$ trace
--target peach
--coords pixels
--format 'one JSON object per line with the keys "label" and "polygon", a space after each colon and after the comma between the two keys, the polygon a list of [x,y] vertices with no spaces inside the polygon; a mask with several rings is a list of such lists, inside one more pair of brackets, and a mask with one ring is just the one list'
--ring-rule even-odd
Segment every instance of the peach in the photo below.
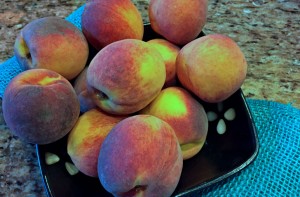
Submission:
{"label": "peach", "polygon": [[98,176],[104,188],[115,196],[160,196],[158,197],[170,196],[174,191],[181,176],[183,161],[178,141],[174,132],[170,125],[160,119],[150,115],[136,115],[125,119],[120,122],[112,129],[103,142],[98,159]]}
{"label": "peach", "polygon": [[227,36],[219,34],[212,34],[197,39],[184,46],[179,53],[176,62],[178,78],[184,87],[191,91],[201,99],[207,102],[213,103],[220,102],[226,99],[239,89],[246,77],[247,69],[247,63],[243,54],[239,47],[232,39]]}
{"label": "peach", "polygon": [[140,12],[130,0],[100,0],[96,1],[88,1],[85,6],[83,13],[81,17],[82,30],[88,41],[96,50],[99,50],[105,46],[119,40],[126,39],[137,39],[142,40],[144,31],[143,21]]}
{"label": "peach", "polygon": [[121,116],[114,116],[103,112],[97,109],[91,109],[80,116],[76,124],[70,132],[68,137],[67,146],[67,152],[76,167],[83,173],[88,176],[94,177],[98,177],[97,168],[98,158],[100,149],[103,142],[105,138],[113,127],[119,122],[125,118]]}
{"label": "peach", "polygon": [[87,67],[85,67],[83,71],[79,74],[77,78],[75,79],[73,87],[74,87],[76,93],[80,103],[80,111],[83,113],[88,111],[91,109],[95,108],[96,106],[93,101],[89,94],[88,95],[86,80]]}
{"label": "peach", "polygon": [[87,89],[86,78],[87,68],[89,67],[85,67],[81,72],[76,78],[74,81],[73,86],[76,93],[76,94],[80,94],[83,91]]}
{"label": "peach", "polygon": [[164,86],[164,87],[175,86],[176,84],[176,59],[180,49],[179,47],[164,39],[161,39],[158,38],[150,40],[147,42],[149,43],[158,50],[163,58],[165,64],[166,70],[166,80]]}
{"label": "peach", "polygon": [[134,39],[126,39],[119,41],[117,41],[107,46],[97,53],[97,54],[92,60],[87,71],[87,84],[89,93],[93,99],[94,103],[103,110],[109,113],[118,114],[129,114],[134,113],[145,107],[147,105],[159,94],[165,82],[166,74],[164,62],[158,51],[152,47],[146,42]]}
{"label": "peach", "polygon": [[89,52],[88,44],[82,32],[74,25],[66,20],[56,17],[46,17],[44,18],[36,19],[28,24],[22,29],[15,42],[14,49],[14,53],[18,62],[25,70],[35,68],[43,68],[55,71],[67,79],[70,80],[76,77],[83,69],[87,61]]}
{"label": "peach", "polygon": [[168,40],[175,44],[180,45],[184,45],[193,40],[199,35],[206,22],[208,4],[207,6],[207,0],[195,0],[191,1],[175,0],[150,0],[148,9],[149,13],[149,19],[152,27],[154,31],[161,35]]}
{"label": "peach", "polygon": [[75,91],[69,81],[57,73],[53,71],[45,69],[30,69],[19,74],[11,80],[6,89],[3,97],[3,101],[2,105],[4,118],[7,125],[13,134],[26,142],[40,144],[47,144],[58,140],[66,135],[72,128],[75,124],[79,116],[79,103],[77,99]]}
{"label": "peach", "polygon": [[169,124],[174,130],[179,141],[183,156],[184,160],[192,157],[198,153],[202,148],[206,140],[208,129],[208,121],[206,113],[202,105],[195,99],[192,96],[189,92],[182,88],[178,87],[169,87],[162,90],[160,94],[146,107],[139,114],[146,114],[155,116],[163,120]]}

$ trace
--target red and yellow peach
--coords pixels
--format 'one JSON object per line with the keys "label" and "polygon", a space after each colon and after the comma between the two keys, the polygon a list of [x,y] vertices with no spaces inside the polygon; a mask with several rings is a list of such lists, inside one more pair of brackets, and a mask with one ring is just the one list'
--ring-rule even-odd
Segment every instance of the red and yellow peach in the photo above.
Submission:
{"label": "red and yellow peach", "polygon": [[156,38],[158,39],[153,39],[148,41],[148,43],[149,43],[158,50],[163,58],[165,64],[166,70],[166,80],[163,88],[176,85],[176,59],[180,49],[179,47],[164,39],[160,39]]}
{"label": "red and yellow peach", "polygon": [[93,101],[90,95],[88,94],[87,85],[86,79],[87,67],[79,74],[74,82],[73,86],[74,88],[80,103],[80,110],[83,114],[84,113],[94,108],[96,108],[96,106]]}
{"label": "red and yellow peach", "polygon": [[137,39],[142,40],[144,31],[143,21],[140,13],[133,3],[129,0],[99,0],[97,1],[88,1],[85,6],[83,13],[81,17],[82,30],[88,41],[96,50],[100,50],[107,45],[119,40],[126,39]]}
{"label": "red and yellow peach", "polygon": [[98,159],[98,176],[104,188],[115,196],[170,196],[174,191],[179,181],[182,170],[183,161],[178,141],[173,129],[170,125],[158,118],[148,115],[136,115],[125,119],[120,122],[112,129],[103,142]]}
{"label": "red and yellow peach", "polygon": [[67,146],[67,152],[77,169],[86,175],[93,177],[97,177],[97,165],[99,153],[103,142],[105,138],[113,127],[119,122],[127,117],[124,116],[116,116],[108,114],[103,112],[98,109],[91,109],[81,115],[73,128],[70,132],[68,137]]}
{"label": "red and yellow peach", "polygon": [[125,39],[120,41],[117,41],[107,46],[97,53],[97,54],[92,60],[87,71],[87,84],[89,93],[97,106],[108,113],[119,114],[129,114],[134,113],[140,110],[150,103],[160,92],[164,84],[166,76],[166,72],[164,62],[158,51],[152,47],[146,42],[134,39]]}
{"label": "red and yellow peach", "polygon": [[203,107],[197,100],[193,98],[191,94],[184,89],[179,87],[168,87],[170,88],[163,89],[159,95],[145,108],[139,114],[147,114],[155,116],[167,122],[174,130],[179,141],[183,156],[183,160],[188,159],[196,155],[202,148],[205,142],[208,131],[208,121],[206,113]]}
{"label": "red and yellow peach", "polygon": [[207,10],[207,0],[195,0],[191,1],[175,0],[150,0],[149,5],[149,17],[151,25],[154,31],[161,35],[168,40],[175,44],[180,45],[184,45],[196,38],[200,33],[206,22]]}
{"label": "red and yellow peach", "polygon": [[215,103],[223,101],[233,94],[234,92],[240,88],[246,77],[247,69],[247,63],[243,53],[237,44],[232,39],[227,36],[219,34],[211,34],[197,39],[184,46],[179,53],[176,62],[178,78],[184,87],[191,91],[201,99],[207,102]]}
{"label": "red and yellow peach", "polygon": [[46,17],[44,18],[36,19],[28,24],[22,29],[15,42],[14,49],[14,53],[19,64],[24,69],[42,68],[52,70],[60,74],[67,79],[70,80],[74,78],[82,71],[86,64],[89,52],[88,44],[82,32],[74,25],[66,20],[56,17]]}
{"label": "red and yellow peach", "polygon": [[75,92],[69,81],[57,73],[53,71],[45,69],[31,69],[21,73],[12,79],[5,91],[2,105],[4,118],[7,125],[13,134],[25,141],[30,143],[41,144],[47,144],[58,140],[65,136],[72,128],[75,124],[79,116],[79,103]]}

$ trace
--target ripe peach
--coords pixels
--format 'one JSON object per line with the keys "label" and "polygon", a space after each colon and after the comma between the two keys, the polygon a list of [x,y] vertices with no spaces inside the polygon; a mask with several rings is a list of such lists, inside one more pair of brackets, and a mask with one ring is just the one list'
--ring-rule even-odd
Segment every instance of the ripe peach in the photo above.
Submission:
{"label": "ripe peach", "polygon": [[166,71],[166,79],[164,87],[167,87],[176,85],[176,58],[180,50],[180,48],[179,47],[164,39],[161,39],[158,38],[150,40],[147,42],[149,43],[159,51],[162,56],[165,63]]}
{"label": "ripe peach", "polygon": [[113,127],[120,121],[126,117],[120,116],[114,116],[103,112],[98,109],[91,109],[80,116],[76,124],[70,132],[68,137],[67,146],[67,151],[71,159],[78,170],[87,175],[93,177],[97,177],[97,166],[99,153],[102,144],[105,138]]}
{"label": "ripe peach", "polygon": [[168,40],[178,45],[184,45],[196,38],[200,33],[206,22],[207,10],[207,0],[195,0],[191,1],[175,0],[150,0],[149,5],[149,19],[152,27],[154,31],[161,35]]}
{"label": "ripe peach", "polygon": [[218,34],[212,34],[197,39],[184,46],[179,53],[176,62],[178,77],[183,86],[191,91],[201,99],[211,103],[220,102],[226,99],[239,89],[246,77],[247,69],[247,63],[242,52],[236,43],[230,38],[224,35]]}
{"label": "ripe peach", "polygon": [[74,86],[74,88],[80,103],[80,111],[83,113],[88,111],[91,109],[95,108],[96,106],[93,101],[89,94],[88,95],[86,80],[87,66],[78,76],[74,82],[73,88]]}
{"label": "ripe peach", "polygon": [[11,132],[25,141],[30,143],[43,144],[51,143],[65,136],[72,128],[75,124],[79,116],[79,103],[77,99],[75,91],[69,81],[57,73],[53,71],[45,69],[31,69],[21,73],[12,79],[5,91],[3,98],[3,113],[5,121]]}
{"label": "ripe peach", "polygon": [[142,40],[144,31],[143,21],[140,13],[133,3],[129,0],[99,0],[97,1],[88,1],[85,6],[81,19],[82,26],[82,30],[88,41],[95,49],[99,50],[105,46],[113,42],[124,39],[137,39]]}
{"label": "ripe peach", "polygon": [[167,123],[156,117],[148,115],[136,115],[125,119],[118,123],[111,131],[105,139],[101,148],[98,160],[98,176],[104,188],[115,196],[157,196],[162,197],[171,195],[177,186],[182,170],[183,161],[178,141],[173,129]]}
{"label": "ripe peach", "polygon": [[70,80],[76,77],[83,69],[87,61],[89,51],[88,44],[82,32],[71,23],[58,17],[47,17],[43,18],[37,19],[28,24],[22,29],[15,42],[14,48],[14,52],[18,62],[24,69],[41,68],[49,69],[57,72],[67,79]]}
{"label": "ripe peach", "polygon": [[164,85],[166,74],[164,62],[158,51],[152,47],[146,42],[134,39],[126,39],[119,41],[117,41],[107,46],[97,53],[97,54],[92,60],[87,71],[87,84],[89,93],[93,99],[95,104],[106,112],[116,114],[130,114],[138,111],[150,103],[159,93]]}
{"label": "ripe peach", "polygon": [[160,94],[145,108],[139,114],[147,114],[155,116],[167,122],[174,130],[179,141],[181,148],[184,160],[192,157],[198,153],[202,148],[205,142],[208,130],[208,121],[206,113],[202,105],[198,101],[193,98],[191,94],[184,89],[179,87],[169,87],[162,90]]}

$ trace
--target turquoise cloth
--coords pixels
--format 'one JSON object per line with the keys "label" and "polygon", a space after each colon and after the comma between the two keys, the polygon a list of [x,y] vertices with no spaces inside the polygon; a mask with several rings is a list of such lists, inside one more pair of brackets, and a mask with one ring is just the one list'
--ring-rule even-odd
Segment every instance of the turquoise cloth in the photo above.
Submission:
{"label": "turquoise cloth", "polygon": [[[240,172],[228,178],[221,182],[207,188],[194,192],[191,196],[214,196],[212,197],[224,196],[300,196],[300,110],[295,108],[290,105],[286,105],[274,102],[264,101],[259,100],[247,99],[247,102],[252,113],[255,124],[257,128],[260,148],[259,153],[254,162]],[[9,81],[15,76],[22,71],[14,57],[0,65],[0,97],[2,98],[5,89]],[[81,7],[65,19],[71,22],[81,30],[80,17],[84,7]]]}
{"label": "turquoise cloth", "polygon": [[256,127],[259,141],[259,152],[257,158],[250,165],[240,172],[233,176],[217,184],[194,193],[190,196],[200,196],[198,195],[215,197],[222,196],[243,196],[247,197],[262,196],[273,196],[271,197],[288,196],[290,197],[295,196],[300,196],[300,110],[288,105],[267,101],[247,99],[248,104]]}

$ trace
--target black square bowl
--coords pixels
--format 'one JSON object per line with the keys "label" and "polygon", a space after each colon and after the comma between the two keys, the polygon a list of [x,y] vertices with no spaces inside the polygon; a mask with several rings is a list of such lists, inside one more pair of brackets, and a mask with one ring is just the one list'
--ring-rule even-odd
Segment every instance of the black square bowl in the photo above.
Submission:
{"label": "black square bowl", "polygon": [[[224,119],[224,112],[228,109],[233,108],[236,113],[236,118],[232,121],[225,121],[227,129],[225,133],[221,135],[216,130],[218,120],[209,123],[209,130],[205,145],[199,153],[190,159],[184,161],[183,170],[177,187],[172,196],[185,196],[197,190],[200,190],[218,182],[240,171],[247,166],[254,160],[258,153],[258,140],[256,131],[251,114],[241,88],[230,97],[221,103],[217,104],[212,104],[199,101],[204,107],[206,112],[213,111],[218,114],[218,117]],[[67,153],[67,136],[56,142],[45,145],[36,145],[36,151],[41,173],[48,197],[78,197],[87,196],[91,197],[102,196],[113,196],[105,191],[98,178],[89,177],[79,172],[79,173],[73,176],[69,175],[65,168],[65,162],[72,162]],[[45,152],[55,153],[60,157],[60,161],[52,165],[45,164]],[[145,24],[144,41],[161,37],[152,30],[150,24]],[[202,32],[199,37],[204,35]]]}

